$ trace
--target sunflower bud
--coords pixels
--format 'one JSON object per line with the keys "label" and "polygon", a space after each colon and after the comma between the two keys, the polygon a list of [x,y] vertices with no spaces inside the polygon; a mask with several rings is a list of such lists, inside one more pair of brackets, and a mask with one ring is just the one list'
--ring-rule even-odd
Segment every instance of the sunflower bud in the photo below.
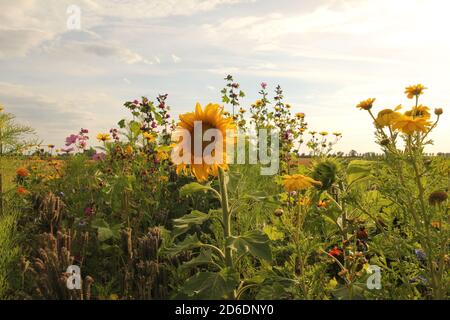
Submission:
{"label": "sunflower bud", "polygon": [[441,203],[447,200],[448,199],[448,195],[447,192],[439,190],[432,192],[429,196],[429,201],[430,205],[436,205]]}
{"label": "sunflower bud", "polygon": [[279,209],[276,209],[274,213],[276,217],[281,217],[283,215],[284,211],[282,208],[277,208]]}
{"label": "sunflower bud", "polygon": [[434,114],[438,116],[442,114],[443,114],[443,109],[441,108],[435,108],[434,113],[436,113]]}

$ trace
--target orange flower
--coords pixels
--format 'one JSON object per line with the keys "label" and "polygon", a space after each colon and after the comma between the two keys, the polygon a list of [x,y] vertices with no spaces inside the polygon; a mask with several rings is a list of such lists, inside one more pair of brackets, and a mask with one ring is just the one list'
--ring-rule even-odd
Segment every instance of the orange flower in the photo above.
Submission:
{"label": "orange flower", "polygon": [[29,172],[26,168],[22,167],[21,167],[16,170],[17,177],[18,176],[24,178],[28,176],[29,176]]}
{"label": "orange flower", "polygon": [[324,200],[320,200],[317,205],[318,208],[327,208],[328,206],[328,201]]}
{"label": "orange flower", "polygon": [[27,188],[26,190],[24,187],[18,187],[16,191],[17,193],[17,194],[21,195],[25,195],[28,194]]}

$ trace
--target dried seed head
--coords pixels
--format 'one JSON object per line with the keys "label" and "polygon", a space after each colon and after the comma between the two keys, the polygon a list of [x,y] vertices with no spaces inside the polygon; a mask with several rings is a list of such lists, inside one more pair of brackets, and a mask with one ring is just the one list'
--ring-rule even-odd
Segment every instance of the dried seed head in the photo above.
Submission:
{"label": "dried seed head", "polygon": [[441,203],[447,200],[448,199],[448,195],[447,192],[439,190],[432,192],[429,196],[429,203],[432,205],[436,205]]}

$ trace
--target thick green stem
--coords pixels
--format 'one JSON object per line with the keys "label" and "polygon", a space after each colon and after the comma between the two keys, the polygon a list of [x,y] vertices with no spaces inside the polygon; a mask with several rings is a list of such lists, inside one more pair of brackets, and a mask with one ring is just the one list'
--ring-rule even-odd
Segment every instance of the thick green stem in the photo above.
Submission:
{"label": "thick green stem", "polygon": [[[223,226],[225,243],[231,235],[231,213],[229,207],[228,198],[227,185],[225,179],[225,173],[223,169],[219,167],[219,182],[221,197],[221,202],[223,217]],[[225,247],[225,262],[227,267],[232,268],[233,264],[231,248]]]}

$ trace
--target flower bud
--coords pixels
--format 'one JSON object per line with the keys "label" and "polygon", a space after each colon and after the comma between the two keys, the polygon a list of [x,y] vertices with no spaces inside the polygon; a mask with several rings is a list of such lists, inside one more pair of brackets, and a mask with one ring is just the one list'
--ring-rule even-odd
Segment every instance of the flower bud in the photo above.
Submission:
{"label": "flower bud", "polygon": [[435,108],[434,113],[436,113],[434,114],[438,116],[442,114],[443,114],[443,109],[441,108]]}

